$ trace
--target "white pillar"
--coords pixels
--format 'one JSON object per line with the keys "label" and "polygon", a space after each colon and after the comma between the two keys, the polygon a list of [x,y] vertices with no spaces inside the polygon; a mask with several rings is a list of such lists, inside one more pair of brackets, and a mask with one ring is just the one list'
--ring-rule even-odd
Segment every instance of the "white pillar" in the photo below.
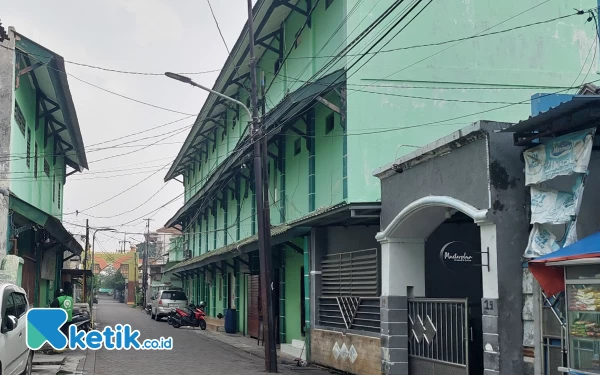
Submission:
{"label": "white pillar", "polygon": [[[423,239],[386,239],[381,242],[382,253],[381,262],[381,266],[382,296],[394,296],[425,297],[425,244]],[[412,295],[409,295],[409,290],[412,290]]]}
{"label": "white pillar", "polygon": [[487,256],[483,253],[481,259],[483,264],[489,264],[489,271],[487,267],[481,267],[482,272],[483,294],[483,298],[492,299],[498,299],[499,294],[498,289],[497,251],[496,224],[487,222],[479,224],[480,228],[481,248],[481,253],[490,252]]}

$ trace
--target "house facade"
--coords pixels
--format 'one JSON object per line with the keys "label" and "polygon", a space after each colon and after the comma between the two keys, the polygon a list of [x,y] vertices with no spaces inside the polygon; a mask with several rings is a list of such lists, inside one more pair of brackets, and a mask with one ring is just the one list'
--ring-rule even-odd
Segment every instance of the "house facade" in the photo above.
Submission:
{"label": "house facade", "polygon": [[63,213],[64,189],[68,176],[87,169],[87,162],[76,113],[66,76],[63,57],[9,28],[7,35],[0,48],[0,75],[2,92],[0,103],[0,193],[0,255],[17,256],[23,259],[22,284],[34,306],[47,306],[54,297],[54,291],[63,286],[61,273],[63,262],[82,253],[82,247],[64,227],[61,222]]}
{"label": "house facade", "polygon": [[[595,29],[565,4],[540,5],[525,18],[510,18],[527,7],[518,1],[511,5],[489,1],[457,6],[434,3],[370,2],[340,0],[284,2],[265,0],[254,5],[260,108],[268,145],[269,205],[271,215],[272,271],[278,338],[282,351],[305,356],[313,362],[351,373],[402,373],[407,356],[387,341],[390,335],[382,332],[389,320],[390,307],[382,277],[391,270],[383,257],[384,246],[375,238],[382,229],[382,184],[371,171],[468,125],[489,111],[500,121],[513,122],[529,114],[529,97],[543,87],[558,91],[571,86],[583,68],[591,70],[597,62],[584,63],[585,57],[595,46]],[[248,118],[243,110],[215,95],[209,95],[165,180],[183,176],[184,204],[165,226],[182,226],[181,250],[173,250],[169,259],[182,261],[166,270],[180,278],[191,300],[206,301],[208,314],[214,317],[228,309],[236,309],[238,332],[259,338],[261,322],[256,209]],[[213,89],[249,105],[248,34],[244,27]],[[490,26],[503,23],[498,33],[476,37]],[[397,200],[410,180],[394,187]],[[573,17],[570,24],[551,19],[564,16]],[[421,191],[433,180],[424,179]],[[584,2],[593,9],[595,1]]]}
{"label": "house facade", "polygon": [[128,304],[132,305],[137,303],[136,298],[137,300],[136,288],[138,284],[138,278],[139,272],[138,270],[140,258],[138,256],[137,248],[133,245],[129,251],[107,252],[95,252],[94,257],[94,263],[92,268],[94,276],[98,274],[102,271],[111,268],[115,271],[121,273],[125,279],[124,301]]}

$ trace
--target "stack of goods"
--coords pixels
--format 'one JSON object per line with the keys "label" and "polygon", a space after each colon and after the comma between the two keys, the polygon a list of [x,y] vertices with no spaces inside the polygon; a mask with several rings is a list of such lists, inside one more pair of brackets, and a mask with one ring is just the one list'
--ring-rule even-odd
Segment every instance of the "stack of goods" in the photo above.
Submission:
{"label": "stack of goods", "polygon": [[580,289],[572,288],[571,291],[569,301],[570,310],[575,311],[600,311],[600,290],[595,289],[591,288],[584,288]]}
{"label": "stack of goods", "polygon": [[581,321],[576,321],[572,324],[570,332],[571,336],[581,337],[600,338],[600,324],[588,321],[579,320]]}

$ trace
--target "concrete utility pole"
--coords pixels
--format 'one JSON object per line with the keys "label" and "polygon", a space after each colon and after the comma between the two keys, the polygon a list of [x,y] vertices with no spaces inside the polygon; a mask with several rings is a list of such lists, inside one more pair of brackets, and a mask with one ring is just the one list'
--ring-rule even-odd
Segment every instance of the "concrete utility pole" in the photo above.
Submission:
{"label": "concrete utility pole", "polygon": [[143,254],[142,253],[143,259],[142,263],[143,271],[142,285],[143,301],[143,305],[145,309],[147,302],[147,292],[148,276],[147,272],[148,266],[148,256],[149,252],[150,234],[150,224],[151,218],[145,219],[147,222],[147,230],[146,245]]}
{"label": "concrete utility pole", "polygon": [[267,156],[266,141],[258,113],[258,92],[256,78],[256,63],[254,51],[254,38],[252,4],[252,0],[248,0],[248,18],[250,62],[252,112],[242,102],[194,82],[191,78],[171,72],[164,73],[168,77],[189,84],[219,96],[240,106],[247,112],[251,123],[251,135],[254,146],[254,166],[259,245],[260,267],[260,294],[263,318],[263,333],[265,352],[265,371],[272,373],[277,372],[276,334],[275,330],[271,275],[272,268],[271,263],[271,251],[270,240],[271,236],[270,213],[268,195],[268,182],[266,168]]}
{"label": "concrete utility pole", "polygon": [[254,168],[257,209],[260,267],[260,289],[263,320],[263,336],[265,347],[265,370],[270,373],[277,373],[277,360],[273,303],[272,299],[271,264],[271,247],[270,243],[271,235],[270,214],[268,194],[267,170],[263,167],[267,164],[265,159],[266,151],[266,136],[258,115],[258,99],[256,69],[256,61],[254,49],[254,34],[253,21],[252,0],[248,0],[248,23],[250,66],[251,92],[252,116],[252,139],[254,143]]}
{"label": "concrete utility pole", "polygon": [[[86,219],[86,235],[85,239],[84,260],[84,270],[86,270],[88,266],[87,259],[88,261],[89,239],[89,219]],[[87,291],[87,276],[84,275],[83,282],[83,288],[84,292],[83,299],[85,301],[87,301],[88,292]],[[89,268],[92,269],[92,283],[93,281],[93,265]]]}

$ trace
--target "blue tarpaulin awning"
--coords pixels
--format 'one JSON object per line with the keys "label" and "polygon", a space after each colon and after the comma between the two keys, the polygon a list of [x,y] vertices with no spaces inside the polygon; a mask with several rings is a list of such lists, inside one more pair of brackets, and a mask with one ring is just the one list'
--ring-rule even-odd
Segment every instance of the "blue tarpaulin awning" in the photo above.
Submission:
{"label": "blue tarpaulin awning", "polygon": [[564,266],[597,262],[600,263],[600,231],[575,243],[558,250],[554,252],[535,259],[529,262],[529,267],[532,273],[546,293],[553,295],[564,290]]}

